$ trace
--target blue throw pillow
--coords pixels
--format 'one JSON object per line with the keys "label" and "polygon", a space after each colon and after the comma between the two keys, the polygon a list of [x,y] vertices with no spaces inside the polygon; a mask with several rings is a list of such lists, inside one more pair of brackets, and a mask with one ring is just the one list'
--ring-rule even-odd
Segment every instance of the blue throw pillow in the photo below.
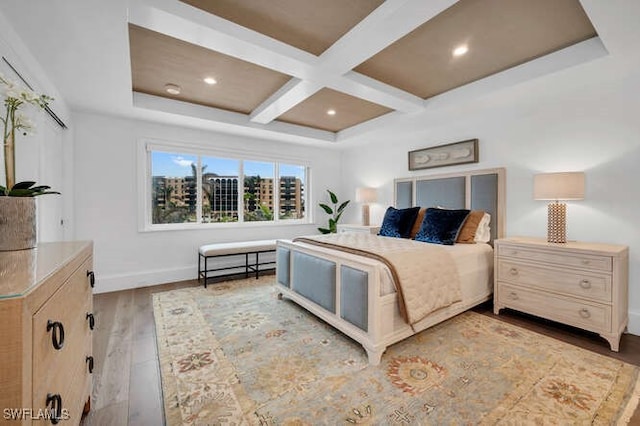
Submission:
{"label": "blue throw pillow", "polygon": [[446,209],[428,208],[419,231],[415,236],[415,240],[425,242],[447,245],[453,245],[457,238],[459,231],[470,211],[465,209],[451,210]]}
{"label": "blue throw pillow", "polygon": [[386,212],[378,235],[383,236],[403,238],[408,238],[419,211],[419,207],[408,208],[404,209],[396,209],[392,207],[389,207]]}

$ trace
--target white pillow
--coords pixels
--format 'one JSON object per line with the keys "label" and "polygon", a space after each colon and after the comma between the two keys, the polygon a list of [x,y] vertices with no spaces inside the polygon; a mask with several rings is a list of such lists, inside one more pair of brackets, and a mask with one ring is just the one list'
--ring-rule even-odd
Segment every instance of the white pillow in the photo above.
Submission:
{"label": "white pillow", "polygon": [[475,233],[474,240],[477,243],[485,243],[489,242],[491,238],[490,223],[491,217],[489,213],[485,213],[478,226]]}

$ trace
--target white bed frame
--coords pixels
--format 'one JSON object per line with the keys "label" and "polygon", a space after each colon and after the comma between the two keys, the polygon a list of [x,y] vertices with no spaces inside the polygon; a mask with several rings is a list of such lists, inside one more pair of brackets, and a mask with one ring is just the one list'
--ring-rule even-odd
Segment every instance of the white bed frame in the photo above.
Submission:
{"label": "white bed frame", "polygon": [[[463,312],[491,298],[491,291],[471,300],[465,300],[436,311],[412,327],[405,322],[399,312],[397,294],[393,293],[381,296],[381,274],[385,273],[383,264],[375,260],[349,253],[342,252],[319,246],[286,240],[278,240],[277,244],[278,248],[288,249],[291,254],[298,252],[331,262],[336,265],[335,290],[336,298],[334,312],[328,310],[297,292],[295,284],[294,255],[289,256],[289,286],[277,283],[278,288],[282,295],[298,304],[361,344],[366,351],[370,365],[378,365],[384,352],[388,346]],[[341,317],[341,266],[346,266],[366,273],[368,282],[368,301],[367,332]],[[453,177],[465,177],[465,200],[466,208],[471,208],[471,176],[486,174],[497,174],[497,209],[492,218],[492,224],[495,228],[497,238],[502,237],[504,232],[504,219],[505,193],[504,189],[505,175],[504,169],[490,169],[442,175],[435,175],[396,180],[396,183],[414,180],[412,199],[416,202],[415,181],[438,179]]]}

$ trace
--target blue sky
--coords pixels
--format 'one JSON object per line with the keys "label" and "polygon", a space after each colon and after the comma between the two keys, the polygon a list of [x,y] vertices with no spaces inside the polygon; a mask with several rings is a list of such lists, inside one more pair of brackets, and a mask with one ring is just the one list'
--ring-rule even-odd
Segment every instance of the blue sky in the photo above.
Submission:
{"label": "blue sky", "polygon": [[[168,176],[172,177],[189,176],[192,174],[191,163],[197,163],[197,156],[193,155],[169,153],[154,151],[152,153],[152,176]],[[240,162],[239,160],[202,156],[202,164],[207,165],[206,172],[211,172],[223,176],[237,176]],[[273,163],[252,161],[244,161],[244,171],[246,175],[259,175],[262,177],[274,177]],[[296,176],[300,178],[304,177],[304,167],[284,164],[280,164],[280,176]]]}

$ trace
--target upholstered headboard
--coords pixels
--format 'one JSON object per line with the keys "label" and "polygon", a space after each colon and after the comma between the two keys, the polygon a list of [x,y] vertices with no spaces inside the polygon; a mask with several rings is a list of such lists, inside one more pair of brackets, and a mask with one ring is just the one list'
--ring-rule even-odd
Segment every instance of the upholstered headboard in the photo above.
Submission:
{"label": "upholstered headboard", "polygon": [[425,207],[441,207],[455,209],[483,210],[491,215],[491,244],[494,239],[505,237],[505,168],[500,168],[453,173],[394,179],[394,195],[396,208],[404,208],[416,206]]}

